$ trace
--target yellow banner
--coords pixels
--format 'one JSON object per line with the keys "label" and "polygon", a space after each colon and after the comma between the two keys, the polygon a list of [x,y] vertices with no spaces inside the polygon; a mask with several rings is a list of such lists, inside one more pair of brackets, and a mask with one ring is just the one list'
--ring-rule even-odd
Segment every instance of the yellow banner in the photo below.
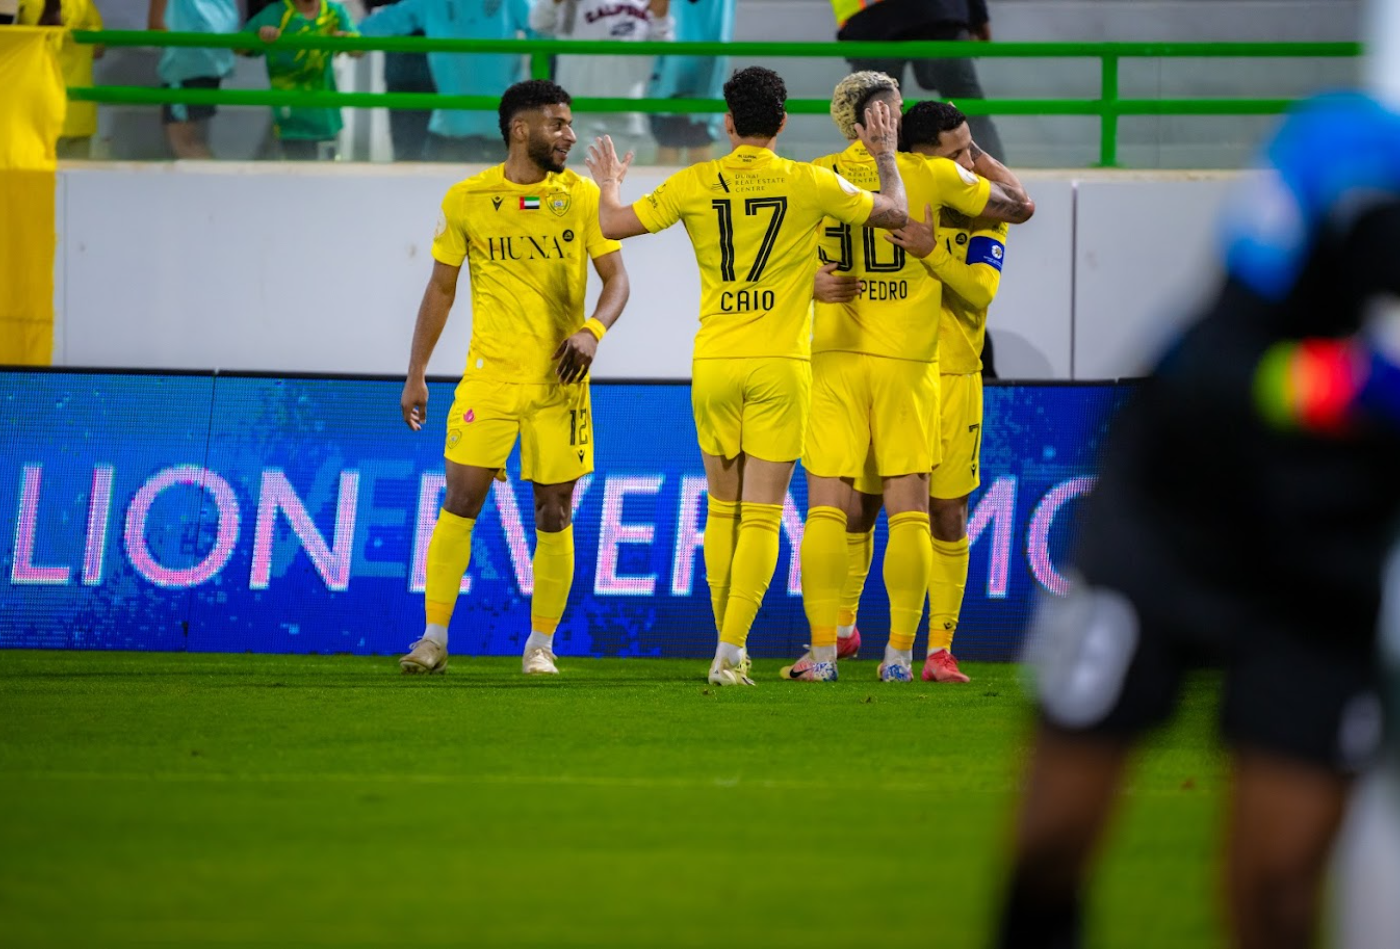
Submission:
{"label": "yellow banner", "polygon": [[55,28],[8,26],[0,29],[0,135],[0,364],[46,365],[52,362],[54,310],[55,200],[56,141],[62,129],[66,108],[66,94],[59,56],[65,31]]}

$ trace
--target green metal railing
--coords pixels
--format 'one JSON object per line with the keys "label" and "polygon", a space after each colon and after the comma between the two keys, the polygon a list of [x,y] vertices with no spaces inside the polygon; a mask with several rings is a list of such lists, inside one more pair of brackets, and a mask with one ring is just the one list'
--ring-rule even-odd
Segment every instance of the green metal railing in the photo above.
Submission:
{"label": "green metal railing", "polygon": [[[1287,98],[1210,98],[1124,99],[1119,97],[1119,63],[1126,58],[1347,58],[1361,55],[1361,44],[1345,42],[1204,43],[1200,42],[909,42],[891,43],[633,42],[562,40],[472,40],[416,37],[284,37],[269,45],[249,35],[128,31],[74,31],[76,42],[114,47],[279,48],[357,51],[528,54],[533,78],[548,78],[550,57],[570,54],[912,59],[919,58],[1007,58],[1096,59],[1100,60],[1100,95],[1093,99],[958,99],[958,107],[968,115],[1044,115],[1097,116],[1100,120],[1100,165],[1117,166],[1119,117],[1136,115],[1261,115],[1282,113],[1294,100]],[[111,86],[69,88],[70,99],[112,104],[271,106],[291,105],[370,108],[496,110],[498,97],[417,93],[382,93],[270,90],[212,90]],[[720,99],[578,98],[573,103],[580,112],[723,113],[725,104]],[[792,114],[827,114],[830,105],[827,99],[790,99],[787,105]]]}

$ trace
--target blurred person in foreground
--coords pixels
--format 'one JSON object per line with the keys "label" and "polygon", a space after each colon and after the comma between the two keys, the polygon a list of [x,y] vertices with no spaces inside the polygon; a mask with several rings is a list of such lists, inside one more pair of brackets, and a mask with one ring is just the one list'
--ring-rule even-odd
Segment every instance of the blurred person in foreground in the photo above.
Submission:
{"label": "blurred person in foreground", "polygon": [[1043,602],[1029,639],[1040,711],[997,937],[1000,946],[1071,946],[1081,942],[1082,891],[1134,745],[1173,711],[1185,670],[1207,664],[1225,671],[1220,723],[1233,760],[1223,863],[1231,942],[1247,946],[1306,946],[1315,943],[1326,860],[1357,772],[1373,758],[1382,738],[1376,651],[1382,570],[1400,507],[1400,117],[1363,95],[1339,94],[1309,100],[1292,110],[1266,148],[1266,169],[1248,179],[1225,214],[1224,284],[1200,317],[1173,343],[1111,427],[1098,484],[1086,503],[1068,596]]}

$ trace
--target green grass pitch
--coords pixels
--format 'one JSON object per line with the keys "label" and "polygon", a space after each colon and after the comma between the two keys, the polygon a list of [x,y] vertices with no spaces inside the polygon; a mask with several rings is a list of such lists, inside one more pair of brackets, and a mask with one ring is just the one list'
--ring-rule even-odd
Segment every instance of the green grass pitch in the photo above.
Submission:
{"label": "green grass pitch", "polygon": [[[516,658],[456,658],[446,677],[403,677],[392,658],[0,651],[0,918],[5,945],[214,946],[963,946],[987,944],[1029,719],[1017,667],[967,663],[971,686],[879,684],[873,661],[843,661],[839,684],[782,683],[776,660],[756,663],[757,688],[720,690],[704,684],[706,661],[562,659],[560,678],[522,678]],[[1095,945],[1178,946],[1222,945],[1214,842],[1226,766],[1211,729],[1216,683],[1194,680],[1181,717],[1142,758],[1095,881],[1088,939]]]}

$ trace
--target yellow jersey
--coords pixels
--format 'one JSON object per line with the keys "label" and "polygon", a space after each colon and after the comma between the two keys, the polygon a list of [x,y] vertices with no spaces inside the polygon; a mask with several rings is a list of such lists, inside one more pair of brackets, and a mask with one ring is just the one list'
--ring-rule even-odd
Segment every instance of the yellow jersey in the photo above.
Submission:
{"label": "yellow jersey", "polygon": [[694,359],[764,357],[810,359],[812,296],[819,223],[828,215],[848,224],[864,223],[872,210],[873,196],[827,169],[782,158],[767,149],[742,145],[723,158],[694,165],[675,174],[632,206],[643,226],[652,234],[683,220],[693,246],[701,277],[700,327],[695,340]]}
{"label": "yellow jersey", "polygon": [[[836,271],[861,278],[863,290],[855,300],[840,304],[816,303],[813,346],[815,352],[843,351],[926,362],[938,360],[939,330],[937,315],[941,306],[942,285],[925,264],[885,238],[880,229],[856,227],[829,218],[823,230],[820,251],[823,260],[837,263]],[[931,206],[936,216],[946,206],[974,216],[986,208],[991,183],[947,159],[929,159],[903,151],[896,154],[912,220],[922,220],[925,205]],[[813,164],[832,169],[858,186],[878,190],[878,174],[874,160],[859,140],[840,153],[819,158]]]}
{"label": "yellow jersey", "polygon": [[944,374],[980,374],[988,309],[998,290],[1009,225],[1003,222],[979,221],[973,222],[945,211],[940,222],[934,253],[927,260],[944,284],[939,330],[940,346],[939,371]]}
{"label": "yellow jersey", "polygon": [[[87,87],[93,84],[94,47],[75,43],[70,34],[65,34],[59,57],[66,87]],[[100,12],[91,0],[61,0],[61,21],[65,30],[102,30],[104,24]],[[61,136],[66,137],[90,137],[97,132],[97,104],[92,102],[69,100]],[[19,25],[35,26],[42,14],[44,5],[43,0],[21,0],[16,21]]]}
{"label": "yellow jersey", "polygon": [[599,221],[597,185],[570,170],[548,174],[543,182],[521,186],[506,179],[502,164],[453,185],[446,194],[432,249],[433,258],[445,264],[460,267],[465,259],[470,275],[473,326],[465,376],[524,383],[550,382],[556,380],[554,353],[561,342],[583,327],[588,261],[620,250],[620,243],[602,237]]}

